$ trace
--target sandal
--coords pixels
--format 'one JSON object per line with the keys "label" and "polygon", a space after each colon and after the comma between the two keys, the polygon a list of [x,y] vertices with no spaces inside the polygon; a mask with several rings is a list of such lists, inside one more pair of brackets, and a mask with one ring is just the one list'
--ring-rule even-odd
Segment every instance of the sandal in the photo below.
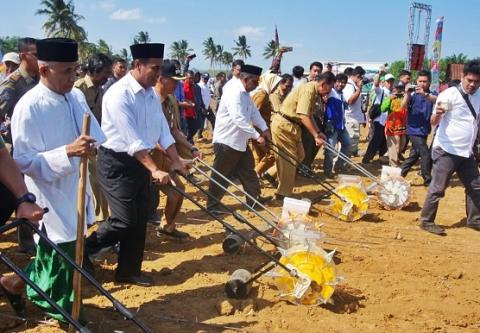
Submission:
{"label": "sandal", "polygon": [[163,228],[158,228],[157,231],[157,236],[161,236],[163,235],[171,237],[177,239],[186,239],[190,237],[190,236],[188,233],[180,231],[176,229],[175,229],[172,231],[168,231]]}
{"label": "sandal", "polygon": [[3,285],[0,280],[0,289],[5,296],[18,317],[25,318],[26,316],[26,303],[21,294],[13,294],[8,291]]}

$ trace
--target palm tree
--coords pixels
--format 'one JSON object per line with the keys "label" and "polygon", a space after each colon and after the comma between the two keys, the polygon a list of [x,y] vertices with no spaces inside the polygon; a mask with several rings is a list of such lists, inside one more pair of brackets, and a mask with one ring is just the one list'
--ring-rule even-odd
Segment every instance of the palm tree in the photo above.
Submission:
{"label": "palm tree", "polygon": [[108,45],[106,41],[102,39],[99,39],[97,43],[97,52],[102,53],[106,55],[111,56],[112,54],[112,47],[109,45]]}
{"label": "palm tree", "polygon": [[42,0],[40,4],[44,7],[36,11],[35,15],[47,15],[48,17],[47,21],[42,26],[49,37],[60,37],[71,38],[79,42],[86,40],[87,35],[84,29],[78,25],[78,21],[83,20],[84,17],[75,13],[75,9],[72,0],[66,2],[63,0]]}
{"label": "palm tree", "polygon": [[186,58],[189,53],[193,51],[194,50],[188,47],[188,42],[185,40],[181,40],[179,41],[175,41],[171,44],[170,49],[170,56],[175,59],[179,60],[182,63],[184,63]]}
{"label": "palm tree", "polygon": [[227,69],[231,64],[233,61],[233,54],[229,52],[225,51],[222,54],[222,64],[226,66]]}
{"label": "palm tree", "polygon": [[79,62],[83,64],[86,64],[91,57],[92,56],[96,53],[98,53],[98,48],[96,44],[95,43],[91,43],[87,41],[84,41],[79,43]]}
{"label": "palm tree", "polygon": [[241,59],[246,60],[246,58],[251,57],[251,52],[250,47],[247,43],[246,35],[242,35],[237,38],[239,39],[233,42],[237,45],[231,49],[234,51],[232,55],[237,56],[238,55]]}
{"label": "palm tree", "polygon": [[10,52],[18,52],[17,45],[18,41],[21,37],[13,36],[5,36],[7,37],[0,38],[0,51],[4,54]]}
{"label": "palm tree", "polygon": [[215,62],[217,55],[217,49],[212,37],[208,37],[203,43],[204,48],[202,52],[206,59],[211,61],[210,62],[210,70]]}
{"label": "palm tree", "polygon": [[269,41],[271,42],[267,42],[266,46],[265,46],[263,55],[265,59],[267,59],[275,57],[278,51],[277,45],[275,41],[273,40]]}
{"label": "palm tree", "polygon": [[127,49],[126,48],[122,48],[120,51],[120,54],[119,54],[121,58],[125,59],[125,61],[126,61],[128,65],[129,63],[130,57]]}
{"label": "palm tree", "polygon": [[451,56],[445,57],[445,60],[447,64],[464,64],[468,62],[469,61],[468,56],[462,53],[457,54],[459,55],[454,54]]}
{"label": "palm tree", "polygon": [[145,43],[149,43],[151,40],[149,36],[149,33],[145,31],[141,31],[137,33],[137,34],[134,38],[134,44]]}
{"label": "palm tree", "polygon": [[222,45],[218,44],[217,44],[215,48],[216,48],[215,54],[216,53],[215,57],[215,61],[218,66],[221,66],[223,63],[223,58],[224,47]]}

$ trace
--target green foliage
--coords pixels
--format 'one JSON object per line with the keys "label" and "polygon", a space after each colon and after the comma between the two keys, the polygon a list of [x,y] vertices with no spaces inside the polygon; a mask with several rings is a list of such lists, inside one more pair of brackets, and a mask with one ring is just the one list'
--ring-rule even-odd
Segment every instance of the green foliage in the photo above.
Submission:
{"label": "green foliage", "polygon": [[389,72],[397,78],[399,77],[399,75],[400,71],[404,69],[405,65],[405,61],[401,60],[397,60],[397,61],[392,62],[389,67]]}
{"label": "green foliage", "polygon": [[47,20],[42,26],[48,37],[62,37],[74,39],[79,42],[84,42],[87,38],[87,34],[83,27],[78,24],[79,21],[84,19],[84,17],[75,13],[75,9],[72,0],[66,2],[63,0],[42,0],[41,3],[42,8],[36,11],[36,15],[47,15]]}
{"label": "green foliage", "polygon": [[148,32],[144,31],[141,31],[137,33],[137,34],[134,38],[133,42],[134,44],[145,43],[149,43],[151,40]]}
{"label": "green foliage", "polygon": [[190,48],[189,48],[187,40],[182,40],[178,41],[175,41],[171,44],[170,49],[170,56],[175,59],[176,59],[182,63],[184,63],[188,54],[194,50]]}
{"label": "green foliage", "polygon": [[7,53],[8,52],[18,52],[17,46],[18,40],[21,38],[17,36],[6,36],[0,38],[0,49],[3,54]]}
{"label": "green foliage", "polygon": [[273,58],[277,54],[277,50],[278,51],[276,42],[273,40],[269,41],[271,42],[267,42],[266,46],[265,46],[263,55],[265,59]]}
{"label": "green foliage", "polygon": [[112,55],[112,47],[109,45],[108,45],[106,41],[102,39],[99,39],[96,46],[97,48],[97,52],[105,54],[111,57]]}
{"label": "green foliage", "polygon": [[206,59],[210,61],[210,68],[211,70],[213,66],[216,61],[217,57],[217,49],[212,37],[208,37],[203,43],[204,50],[203,48],[202,52]]}
{"label": "green foliage", "polygon": [[245,35],[238,36],[238,40],[234,41],[234,42],[236,46],[232,48],[234,57],[235,56],[239,56],[241,59],[245,60],[249,57],[251,57],[251,49],[249,45],[247,44],[247,40]]}

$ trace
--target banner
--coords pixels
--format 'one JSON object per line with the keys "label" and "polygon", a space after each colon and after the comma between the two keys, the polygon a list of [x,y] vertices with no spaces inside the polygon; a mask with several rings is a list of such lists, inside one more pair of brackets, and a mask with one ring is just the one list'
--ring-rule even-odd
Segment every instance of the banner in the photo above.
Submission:
{"label": "banner", "polygon": [[440,70],[439,63],[441,56],[441,45],[443,29],[443,25],[444,17],[442,16],[436,20],[437,26],[435,34],[435,38],[432,47],[432,57],[430,67],[432,79],[431,84],[430,90],[438,93],[440,84],[439,80],[439,76]]}

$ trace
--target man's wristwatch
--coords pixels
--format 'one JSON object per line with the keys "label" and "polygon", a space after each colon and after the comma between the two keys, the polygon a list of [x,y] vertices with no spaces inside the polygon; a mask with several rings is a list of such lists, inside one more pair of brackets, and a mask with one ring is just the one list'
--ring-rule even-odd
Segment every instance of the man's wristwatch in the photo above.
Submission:
{"label": "man's wristwatch", "polygon": [[28,192],[26,193],[16,200],[16,207],[20,206],[21,204],[25,202],[32,203],[36,203],[36,196],[32,193]]}

